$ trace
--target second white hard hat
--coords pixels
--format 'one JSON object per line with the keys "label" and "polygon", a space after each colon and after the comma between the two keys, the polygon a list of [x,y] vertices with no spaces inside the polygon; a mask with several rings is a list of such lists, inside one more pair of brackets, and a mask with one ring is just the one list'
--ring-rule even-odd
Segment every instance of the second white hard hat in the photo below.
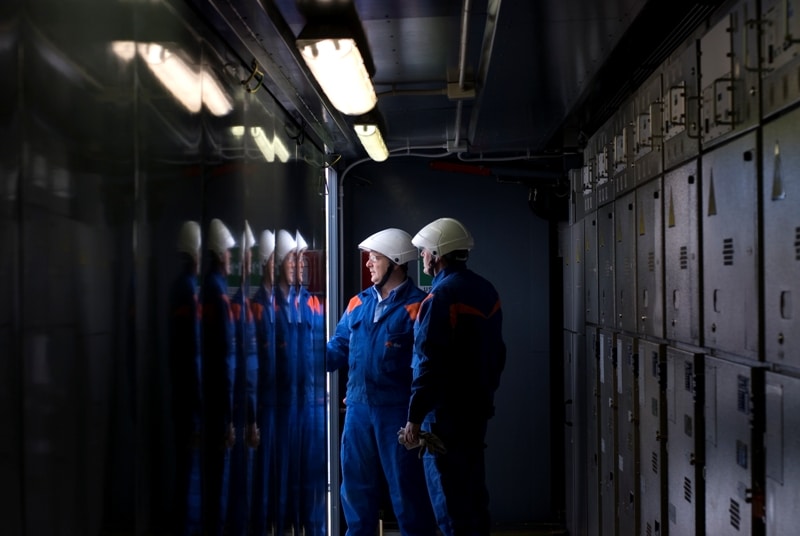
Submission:
{"label": "second white hard hat", "polygon": [[453,251],[462,250],[471,250],[475,244],[472,236],[464,225],[456,219],[446,217],[440,218],[424,226],[414,237],[412,241],[415,247],[427,249],[436,256],[442,256]]}
{"label": "second white hard hat", "polygon": [[359,245],[359,249],[374,251],[379,253],[387,257],[396,264],[403,264],[415,259],[418,255],[417,249],[412,243],[410,234],[400,229],[394,228],[387,228],[372,235],[363,240]]}

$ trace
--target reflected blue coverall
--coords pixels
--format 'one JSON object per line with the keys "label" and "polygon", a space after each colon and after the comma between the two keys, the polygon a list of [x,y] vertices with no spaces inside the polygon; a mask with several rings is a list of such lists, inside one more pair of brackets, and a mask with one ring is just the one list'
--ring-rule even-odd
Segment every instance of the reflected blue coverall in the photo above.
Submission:
{"label": "reflected blue coverall", "polygon": [[234,387],[234,424],[236,432],[236,442],[231,453],[231,471],[228,511],[228,521],[230,536],[244,536],[247,532],[252,492],[252,475],[253,449],[248,443],[248,431],[256,425],[257,385],[259,364],[256,336],[256,327],[246,286],[239,288],[232,300],[232,310],[236,327],[236,371]]}
{"label": "reflected blue coverall", "polygon": [[498,294],[490,282],[468,269],[463,262],[442,269],[434,278],[430,293],[422,304],[415,327],[414,376],[407,421],[422,424],[421,429],[434,432],[442,441],[448,453],[437,455],[426,453],[423,458],[428,487],[440,530],[446,536],[480,535],[488,536],[490,531],[489,498],[485,482],[484,444],[487,423],[494,413],[494,397],[506,359],[506,349],[502,336],[502,312]]}
{"label": "reflected blue coverall", "polygon": [[274,289],[276,353],[276,433],[278,440],[276,447],[276,462],[278,474],[274,480],[272,492],[276,494],[277,509],[274,521],[276,534],[282,534],[287,527],[292,526],[298,533],[299,521],[299,452],[297,421],[298,417],[298,379],[296,290],[292,285],[285,294],[278,284]]}
{"label": "reflected blue coverall", "polygon": [[251,519],[252,533],[257,536],[269,533],[268,528],[273,518],[267,514],[277,508],[275,494],[271,493],[271,484],[276,477],[275,469],[275,406],[277,401],[275,361],[276,357],[275,338],[275,313],[272,289],[267,289],[261,284],[252,299],[251,307],[256,326],[256,338],[258,346],[257,419],[261,434],[261,439],[255,454],[255,460],[253,466],[253,490]]}
{"label": "reflected blue coverall", "polygon": [[325,417],[325,394],[326,376],[322,357],[325,343],[324,312],[322,302],[318,296],[309,292],[307,286],[299,286],[297,297],[298,327],[298,362],[300,366],[299,377],[300,386],[299,395],[300,460],[301,504],[301,526],[306,536],[323,536],[326,531],[327,452]]}
{"label": "reflected blue coverall", "polygon": [[341,447],[341,462],[342,474],[341,499],[349,536],[374,535],[377,526],[381,485],[381,471],[385,474],[394,511],[402,535],[435,535],[435,522],[426,490],[423,470],[416,450],[408,450],[397,442],[397,433],[406,420],[412,375],[411,366],[414,321],[425,293],[408,279],[390,293],[379,306],[377,289],[371,286],[352,298],[327,346],[327,371],[333,371],[347,364],[349,368],[346,395],[347,408]]}
{"label": "reflected blue coverall", "polygon": [[220,269],[219,261],[213,258],[209,272],[205,277],[201,291],[202,313],[203,422],[203,509],[205,533],[211,536],[221,535],[226,516],[229,463],[229,451],[225,443],[229,428],[233,420],[233,393],[236,359],[235,326],[231,305],[227,293],[227,279]]}
{"label": "reflected blue coverall", "polygon": [[193,460],[197,459],[198,440],[201,430],[201,353],[199,288],[194,263],[189,255],[184,254],[181,270],[170,291],[170,309],[169,348],[173,427],[175,434],[176,456],[175,460],[176,482],[174,510],[175,523],[174,530],[176,535],[185,535],[196,531],[199,524],[200,502],[199,478],[193,478]]}

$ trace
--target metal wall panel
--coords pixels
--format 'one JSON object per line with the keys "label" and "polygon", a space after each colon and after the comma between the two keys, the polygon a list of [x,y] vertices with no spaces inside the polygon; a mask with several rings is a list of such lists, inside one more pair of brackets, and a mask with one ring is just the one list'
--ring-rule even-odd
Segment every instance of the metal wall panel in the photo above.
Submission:
{"label": "metal wall panel", "polygon": [[615,319],[614,326],[622,331],[635,332],[637,327],[637,313],[636,306],[637,302],[636,229],[636,197],[635,192],[631,191],[616,199],[614,203],[614,237],[615,241],[614,250],[614,281],[615,301],[614,305]]}
{"label": "metal wall panel", "polygon": [[635,129],[633,100],[629,100],[618,108],[610,123],[611,149],[612,160],[611,171],[615,195],[617,197],[631,190],[635,185],[632,161],[632,155],[633,141]]}
{"label": "metal wall panel", "polygon": [[764,319],[765,359],[773,363],[800,369],[800,284],[800,182],[796,180],[796,170],[800,168],[800,133],[797,128],[800,117],[800,110],[795,110],[764,126],[763,167],[763,234],[770,239],[764,241]]}
{"label": "metal wall panel", "polygon": [[564,387],[565,421],[564,425],[565,441],[565,504],[567,528],[571,535],[585,535],[587,530],[587,503],[586,499],[587,467],[585,462],[587,455],[586,443],[587,437],[587,423],[586,419],[587,399],[586,366],[586,343],[583,335],[564,331]]}
{"label": "metal wall panel", "polygon": [[663,165],[663,138],[662,130],[664,103],[662,81],[662,73],[659,69],[637,89],[634,96],[633,127],[633,141],[631,150],[633,163],[632,169],[634,176],[634,181],[637,185],[648,181],[661,173]]}
{"label": "metal wall panel", "polygon": [[585,320],[587,324],[599,324],[599,284],[598,255],[598,222],[597,218],[598,214],[596,212],[586,216],[583,225],[583,268],[584,280],[583,284],[584,292],[584,302]]}
{"label": "metal wall panel", "polygon": [[639,533],[645,536],[665,535],[668,531],[665,524],[667,503],[667,471],[666,442],[667,436],[665,375],[666,371],[665,349],[663,345],[639,339],[638,344],[639,364],[638,393],[640,480],[639,496],[640,516]]}
{"label": "metal wall panel", "polygon": [[573,293],[572,314],[570,321],[570,325],[574,326],[574,331],[583,334],[585,331],[585,317],[586,313],[585,300],[584,246],[585,248],[584,231],[584,222],[579,222],[572,226],[571,234],[572,242],[570,246],[573,260],[573,277],[572,284],[574,289]]}
{"label": "metal wall panel", "polygon": [[757,459],[757,446],[754,441],[759,435],[755,428],[759,389],[757,370],[751,367],[708,356],[705,360],[705,429],[706,451],[705,478],[706,492],[705,533],[712,534],[736,533],[753,534],[753,512],[754,470]]}
{"label": "metal wall panel", "polygon": [[598,258],[597,262],[598,274],[598,325],[610,327],[616,326],[615,305],[615,253],[614,249],[615,245],[614,235],[615,231],[614,218],[615,207],[613,203],[599,207],[597,214],[597,251]]}
{"label": "metal wall panel", "polygon": [[764,61],[760,71],[762,75],[762,112],[764,117],[769,117],[787,107],[795,104],[800,98],[800,79],[797,75],[798,66],[800,66],[800,15],[787,0],[761,0],[762,21],[759,28],[762,32],[762,57]]}
{"label": "metal wall panel", "polygon": [[617,480],[618,492],[617,499],[618,533],[633,536],[639,534],[640,522],[640,507],[639,484],[640,471],[638,383],[639,369],[639,353],[638,340],[628,335],[616,334],[617,360],[617,443],[618,449],[617,464]]}
{"label": "metal wall panel", "polygon": [[757,231],[757,151],[755,134],[751,133],[704,155],[702,159],[702,205],[703,253],[704,345],[752,359],[758,358],[758,254]]}
{"label": "metal wall panel", "polygon": [[767,536],[779,536],[795,533],[800,525],[800,480],[800,415],[800,379],[769,372],[765,374],[765,404],[766,420],[765,443],[766,453],[765,482],[766,532]]}
{"label": "metal wall panel", "polygon": [[667,424],[668,500],[667,513],[669,521],[669,534],[678,535],[704,534],[704,498],[705,494],[703,481],[704,447],[703,416],[703,356],[671,347],[666,347],[667,373],[666,399],[667,405]]}
{"label": "metal wall panel", "polygon": [[636,266],[637,296],[636,301],[637,329],[638,333],[662,339],[664,335],[664,276],[663,253],[663,200],[661,179],[657,178],[639,186],[636,191]]}
{"label": "metal wall panel", "polygon": [[614,170],[613,153],[613,127],[611,126],[612,118],[590,138],[589,145],[592,147],[591,151],[595,155],[593,168],[594,172],[594,183],[596,191],[596,196],[597,206],[599,207],[609,203],[614,200],[615,190],[613,184],[613,174]]}
{"label": "metal wall panel", "polygon": [[692,35],[670,55],[663,67],[664,109],[662,114],[661,131],[664,152],[663,161],[664,169],[670,169],[698,156],[700,147],[699,143],[700,133],[699,116],[698,77],[697,35]]}
{"label": "metal wall panel", "polygon": [[573,224],[577,221],[582,220],[584,215],[582,200],[582,191],[581,168],[575,168],[568,170],[568,178],[570,185],[570,198],[568,220],[568,224]]}
{"label": "metal wall panel", "polygon": [[592,536],[597,536],[601,534],[602,512],[600,505],[600,485],[601,481],[600,470],[600,443],[599,436],[601,415],[600,410],[600,401],[599,372],[600,368],[599,329],[587,325],[585,341],[586,345],[586,413],[587,417],[586,436],[586,477],[587,525],[587,535]]}
{"label": "metal wall panel", "polygon": [[572,322],[574,315],[573,309],[574,305],[574,295],[576,290],[573,284],[575,277],[574,273],[577,268],[575,265],[572,253],[573,240],[572,239],[572,234],[574,226],[564,222],[559,222],[558,227],[558,255],[561,259],[562,271],[561,269],[562,281],[562,323],[563,329],[574,332],[576,329]]}
{"label": "metal wall panel", "polygon": [[754,127],[759,121],[759,28],[753,21],[757,15],[756,0],[739,0],[719,10],[720,18],[713,20],[710,28],[700,39],[701,134],[703,147],[707,148]]}
{"label": "metal wall panel", "polygon": [[697,162],[693,161],[664,175],[664,210],[663,219],[665,251],[664,255],[665,303],[665,335],[667,339],[697,346],[701,344],[700,275],[699,260],[700,256],[698,211],[699,185]]}
{"label": "metal wall panel", "polygon": [[600,498],[602,535],[616,535],[618,526],[617,509],[618,473],[617,468],[618,458],[617,439],[617,410],[618,406],[616,365],[617,361],[615,338],[615,332],[601,328],[598,332],[598,344],[599,352],[598,363],[599,401],[599,433],[600,455],[599,471],[600,479]]}

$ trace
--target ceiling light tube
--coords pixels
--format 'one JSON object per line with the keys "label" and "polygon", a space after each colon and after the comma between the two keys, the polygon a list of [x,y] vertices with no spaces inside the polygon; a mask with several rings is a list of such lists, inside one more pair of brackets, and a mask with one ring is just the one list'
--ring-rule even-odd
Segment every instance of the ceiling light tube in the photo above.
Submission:
{"label": "ceiling light tube", "polygon": [[360,115],[374,108],[377,102],[377,97],[364,58],[354,38],[348,37],[303,37],[307,33],[304,29],[296,43],[306,64],[333,106],[342,113],[349,115]]}
{"label": "ceiling light tube", "polygon": [[367,153],[372,160],[379,162],[385,161],[388,157],[389,153],[380,129],[377,124],[372,124],[366,123],[364,124],[355,124],[354,128],[357,135]]}

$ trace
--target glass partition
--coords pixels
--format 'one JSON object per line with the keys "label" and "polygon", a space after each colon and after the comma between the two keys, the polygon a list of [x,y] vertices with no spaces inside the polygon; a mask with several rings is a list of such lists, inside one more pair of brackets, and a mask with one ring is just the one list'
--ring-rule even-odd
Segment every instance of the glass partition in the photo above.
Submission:
{"label": "glass partition", "polygon": [[0,523],[16,534],[198,533],[219,534],[327,533],[327,460],[324,359],[326,286],[325,181],[322,152],[265,89],[244,85],[249,59],[239,58],[181,1],[25,0],[3,4],[0,61],[11,78],[1,83],[3,146],[0,155],[0,346],[11,355],[0,364],[1,422],[17,432],[0,439],[0,475],[4,484]]}

